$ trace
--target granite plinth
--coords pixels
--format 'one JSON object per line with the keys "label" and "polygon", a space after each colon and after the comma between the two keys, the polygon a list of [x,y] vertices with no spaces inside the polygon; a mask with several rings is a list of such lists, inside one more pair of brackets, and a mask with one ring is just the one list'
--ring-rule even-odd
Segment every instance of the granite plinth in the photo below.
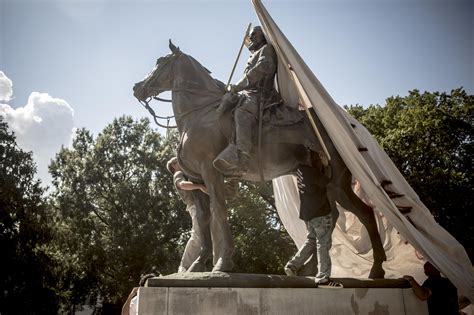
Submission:
{"label": "granite plinth", "polygon": [[[198,272],[194,273],[177,273],[165,276],[157,277],[148,279],[147,284],[148,287],[206,287],[249,288],[313,288],[317,287],[314,277],[292,276],[257,274],[231,273],[218,272]],[[401,279],[367,279],[345,278],[332,278],[335,280],[342,283],[345,288],[410,288],[408,281]]]}
{"label": "granite plinth", "polygon": [[344,285],[343,289],[317,288],[313,277],[292,277],[277,275],[247,274],[215,272],[186,273],[163,276],[149,279],[146,287],[139,288],[138,295],[138,312],[145,315],[154,314],[200,314],[211,315],[215,314],[236,315],[243,314],[247,315],[302,314],[368,314],[372,315],[409,314],[428,315],[426,302],[418,300],[407,282],[402,279],[380,279],[376,280],[341,278],[335,279]]}

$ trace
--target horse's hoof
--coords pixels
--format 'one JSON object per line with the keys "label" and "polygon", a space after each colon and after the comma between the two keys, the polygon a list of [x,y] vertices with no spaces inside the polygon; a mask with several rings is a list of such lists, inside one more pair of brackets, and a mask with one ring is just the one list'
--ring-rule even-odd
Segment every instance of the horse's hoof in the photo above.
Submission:
{"label": "horse's hoof", "polygon": [[196,261],[188,268],[187,272],[204,272],[206,271],[206,267],[204,263]]}
{"label": "horse's hoof", "polygon": [[373,266],[369,274],[369,278],[372,279],[383,279],[385,274],[385,272],[382,267],[377,267]]}
{"label": "horse's hoof", "polygon": [[228,272],[232,271],[233,267],[234,267],[234,263],[230,260],[219,258],[217,262],[212,270],[212,272]]}

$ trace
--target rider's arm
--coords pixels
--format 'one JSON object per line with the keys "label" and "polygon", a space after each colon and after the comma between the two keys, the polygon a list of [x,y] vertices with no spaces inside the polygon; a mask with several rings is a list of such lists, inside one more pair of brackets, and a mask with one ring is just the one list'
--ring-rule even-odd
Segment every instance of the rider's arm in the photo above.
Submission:
{"label": "rider's arm", "polygon": [[257,82],[261,79],[267,76],[275,73],[277,68],[277,57],[273,47],[271,45],[267,44],[259,53],[258,59],[256,63],[253,67],[246,69],[244,77],[235,85],[231,85],[231,92],[236,93],[246,89],[253,86]]}
{"label": "rider's arm", "polygon": [[246,77],[248,81],[249,86],[254,84],[266,76],[271,75],[275,73],[277,68],[277,57],[273,47],[269,44],[267,44],[260,53],[259,58],[256,64],[252,68],[248,69],[246,73]]}

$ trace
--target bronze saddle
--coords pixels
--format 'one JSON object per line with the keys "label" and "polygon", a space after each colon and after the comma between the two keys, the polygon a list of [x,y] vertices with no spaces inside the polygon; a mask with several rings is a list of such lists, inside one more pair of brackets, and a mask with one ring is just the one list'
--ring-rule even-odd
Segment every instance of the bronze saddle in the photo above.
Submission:
{"label": "bronze saddle", "polygon": [[[257,161],[261,181],[263,179],[262,170],[264,166],[262,160],[263,148],[270,145],[287,144],[302,145],[313,150],[317,150],[316,145],[311,137],[304,135],[312,135],[311,130],[303,112],[293,107],[285,105],[281,100],[270,102],[260,102],[259,119],[255,121],[252,134],[252,141],[251,160]],[[224,95],[220,104],[216,111],[219,117],[219,126],[222,133],[228,140],[228,145],[216,158],[213,163],[215,168],[221,172],[224,176],[231,177],[240,177],[241,174],[236,174],[231,170],[226,169],[220,161],[225,160],[238,161],[237,148],[235,144],[235,125],[233,117],[234,109],[238,107],[244,100],[245,96],[228,93]]]}

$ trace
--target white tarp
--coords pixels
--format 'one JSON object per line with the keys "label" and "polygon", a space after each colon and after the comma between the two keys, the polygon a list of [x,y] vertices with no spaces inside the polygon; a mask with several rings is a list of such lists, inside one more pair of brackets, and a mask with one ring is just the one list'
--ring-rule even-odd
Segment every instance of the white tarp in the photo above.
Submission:
{"label": "white tarp", "polygon": [[[388,276],[398,277],[403,274],[414,274],[419,280],[421,276],[418,270],[421,266],[413,247],[425,258],[438,267],[456,286],[461,294],[474,301],[474,269],[462,245],[438,224],[390,159],[368,131],[336,104],[278,27],[260,1],[252,0],[258,17],[267,37],[274,47],[279,59],[278,84],[281,95],[287,104],[303,103],[306,107],[313,107],[337,150],[361,188],[360,193],[368,204],[374,207],[389,261],[383,264]],[[372,256],[363,230],[347,212],[343,212],[333,237],[335,247],[332,251],[334,274],[340,276],[365,276]],[[274,188],[278,211],[286,228],[299,247],[305,235],[304,225],[299,221],[297,211],[299,202],[293,181],[290,176],[274,180]],[[381,186],[383,180],[389,180],[392,184],[387,188],[405,196],[396,199],[396,206]],[[412,206],[411,212],[404,215],[398,210],[397,206]],[[359,152],[360,145],[369,150],[365,152]],[[357,128],[353,129],[349,123],[357,124]],[[357,266],[356,274],[350,270]],[[336,255],[339,250],[343,254]]]}

